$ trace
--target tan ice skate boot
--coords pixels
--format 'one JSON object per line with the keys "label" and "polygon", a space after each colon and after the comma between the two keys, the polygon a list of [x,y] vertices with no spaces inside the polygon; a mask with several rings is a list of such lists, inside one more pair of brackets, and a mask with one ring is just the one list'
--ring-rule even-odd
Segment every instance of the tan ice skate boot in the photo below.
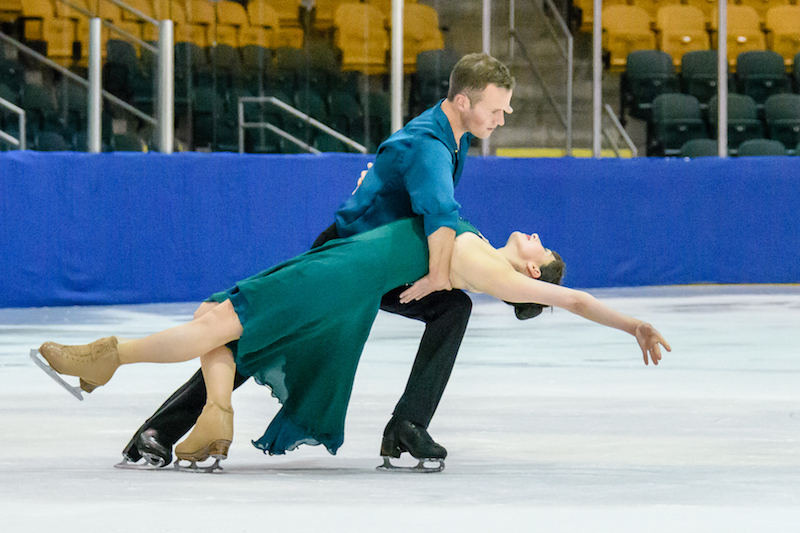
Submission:
{"label": "tan ice skate boot", "polygon": [[[233,436],[233,408],[225,409],[210,400],[205,406],[194,428],[188,437],[176,446],[175,453],[178,459],[175,466],[179,470],[194,470],[210,472],[219,467],[220,460],[225,459]],[[212,456],[216,461],[211,467],[198,467],[196,463],[207,459]],[[192,462],[189,467],[178,464],[183,460]]]}
{"label": "tan ice skate boot", "polygon": [[90,344],[85,345],[67,346],[51,342],[47,342],[41,345],[39,352],[57,373],[80,377],[80,388],[89,393],[97,387],[103,385],[109,381],[120,364],[117,348],[118,339],[114,336],[100,339]]}

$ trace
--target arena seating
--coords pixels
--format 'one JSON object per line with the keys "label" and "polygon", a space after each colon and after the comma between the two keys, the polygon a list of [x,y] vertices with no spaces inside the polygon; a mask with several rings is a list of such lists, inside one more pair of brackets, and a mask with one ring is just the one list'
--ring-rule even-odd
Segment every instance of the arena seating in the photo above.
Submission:
{"label": "arena seating", "polygon": [[[631,50],[656,49],[669,53],[678,69],[682,58],[688,51],[716,49],[718,18],[717,3],[706,0],[614,0],[603,2],[603,46],[608,60],[607,65],[614,71],[624,65],[624,58]],[[783,57],[787,68],[791,68],[796,54],[800,51],[800,8],[795,0],[739,0],[728,4],[728,57],[731,69],[735,71],[737,57],[741,52],[772,49]],[[575,6],[582,15],[581,31],[591,31],[592,0],[575,0]],[[650,25],[644,24],[640,20],[651,20]]]}
{"label": "arena seating", "polygon": [[[238,150],[238,97],[275,95],[291,104],[301,101],[313,117],[334,120],[346,135],[373,148],[388,134],[388,119],[376,115],[386,110],[389,36],[391,29],[391,2],[374,0],[364,3],[347,0],[317,0],[309,13],[299,0],[125,0],[133,9],[152,19],[170,18],[174,21],[175,59],[175,121],[189,149]],[[0,0],[0,22],[9,21],[2,28],[18,31],[11,36],[79,74],[87,76],[89,19],[94,14],[125,33],[102,25],[103,89],[146,113],[155,113],[156,54],[127,36],[156,44],[159,27],[107,0],[68,0],[80,10],[60,0]],[[0,57],[0,72],[4,93],[12,103],[33,105],[28,147],[64,145],[60,143],[34,143],[38,131],[58,133],[70,148],[86,150],[86,91],[73,83],[53,82],[58,78],[39,65],[22,64],[15,59]],[[407,0],[404,10],[405,41],[404,70],[414,98],[409,111],[415,113],[446,95],[448,78],[431,81],[428,57],[444,50],[444,40],[435,8]],[[121,137],[112,143],[112,133],[119,135],[138,131],[140,143],[129,143],[124,146],[146,146],[152,142],[152,128],[108,104],[103,112],[104,148],[111,150],[122,143]],[[270,132],[247,130],[245,137],[248,150],[263,152],[297,151],[295,147]],[[252,105],[245,111],[251,122],[269,122],[297,131],[297,125],[284,116],[280,120],[265,106]],[[336,140],[303,132],[303,136],[324,149],[353,150]],[[3,112],[0,128],[12,132],[19,127]],[[444,62],[437,60],[448,73],[455,53],[446,50]],[[54,106],[45,106],[40,93],[54,94]],[[26,70],[36,69],[33,83],[25,84]],[[309,88],[318,94],[317,105],[310,106]],[[417,58],[421,53],[424,73],[417,77]],[[376,82],[362,83],[358,76],[378,77]],[[199,102],[198,95],[208,95],[212,105]],[[10,149],[6,143],[0,142],[0,150]],[[210,97],[209,88],[215,90],[218,96]]]}

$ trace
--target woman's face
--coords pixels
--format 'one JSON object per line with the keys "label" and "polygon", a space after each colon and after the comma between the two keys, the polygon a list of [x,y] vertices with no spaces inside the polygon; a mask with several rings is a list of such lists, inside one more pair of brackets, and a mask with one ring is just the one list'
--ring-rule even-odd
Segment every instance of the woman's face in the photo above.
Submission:
{"label": "woman's face", "polygon": [[537,268],[542,266],[548,264],[555,259],[553,252],[543,246],[538,234],[527,234],[519,232],[513,232],[509,238],[507,244],[515,247],[518,251],[520,258],[527,263],[533,263]]}

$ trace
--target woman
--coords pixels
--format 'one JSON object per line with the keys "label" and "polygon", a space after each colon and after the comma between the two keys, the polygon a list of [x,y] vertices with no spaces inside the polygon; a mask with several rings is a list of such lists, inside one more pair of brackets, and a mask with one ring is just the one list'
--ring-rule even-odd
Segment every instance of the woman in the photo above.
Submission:
{"label": "woman", "polygon": [[[39,351],[57,372],[81,377],[81,387],[88,392],[108,381],[120,365],[138,362],[180,362],[200,356],[208,400],[191,434],[175,448],[178,459],[193,461],[226,457],[233,434],[232,385],[235,370],[270,387],[283,406],[263,435],[254,445],[272,454],[281,454],[302,444],[323,444],[333,454],[343,442],[344,420],[358,361],[385,292],[423,277],[428,267],[427,247],[421,219],[404,219],[349,238],[335,240],[236,284],[232,289],[216,294],[200,306],[193,321],[137,340],[103,339],[88,345],[67,347],[49,342],[42,345]],[[560,307],[594,321],[635,335],[646,364],[661,360],[660,344],[670,351],[669,345],[651,325],[615,311],[588,294],[559,286],[564,264],[558,255],[544,247],[536,234],[512,233],[504,247],[494,249],[470,224],[461,221],[451,260],[450,280],[453,287],[488,294],[506,301]],[[517,316],[536,315],[524,306],[517,305]]]}

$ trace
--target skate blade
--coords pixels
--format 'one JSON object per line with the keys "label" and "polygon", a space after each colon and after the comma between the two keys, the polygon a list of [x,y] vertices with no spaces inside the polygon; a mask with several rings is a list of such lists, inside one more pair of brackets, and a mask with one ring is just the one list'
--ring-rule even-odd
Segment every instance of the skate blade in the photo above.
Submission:
{"label": "skate blade", "polygon": [[[376,467],[376,470],[383,471],[392,471],[412,473],[434,473],[443,471],[445,467],[445,463],[443,459],[432,458],[418,459],[419,463],[415,466],[398,466],[391,463],[390,457],[386,456],[382,456],[384,461],[383,465]],[[425,466],[430,463],[436,463],[436,466]]]}
{"label": "skate blade", "polygon": [[[223,471],[223,468],[219,464],[222,459],[225,459],[225,456],[217,455],[210,456],[216,460],[211,466],[199,466],[195,460],[181,459],[177,459],[174,464],[175,470],[183,472],[198,473],[211,473],[217,470]],[[185,461],[190,462],[188,466],[180,464]]]}
{"label": "skate blade", "polygon": [[138,462],[133,462],[126,458],[124,458],[121,462],[114,465],[115,468],[131,470],[149,471],[150,470],[161,470],[164,466],[162,460],[161,464],[156,464],[152,462],[145,460],[141,460]]}
{"label": "skate blade", "polygon": [[79,386],[73,386],[67,383],[42,357],[36,348],[30,351],[30,357],[34,362],[35,364],[72,395],[80,401],[83,401],[82,390]]}

